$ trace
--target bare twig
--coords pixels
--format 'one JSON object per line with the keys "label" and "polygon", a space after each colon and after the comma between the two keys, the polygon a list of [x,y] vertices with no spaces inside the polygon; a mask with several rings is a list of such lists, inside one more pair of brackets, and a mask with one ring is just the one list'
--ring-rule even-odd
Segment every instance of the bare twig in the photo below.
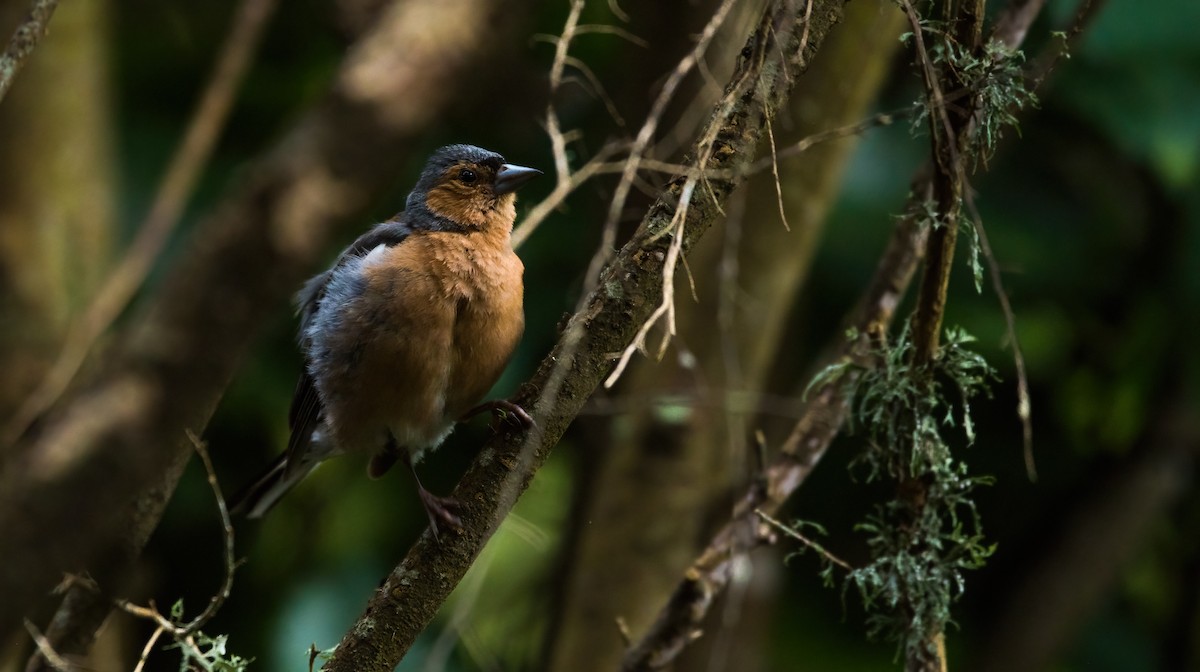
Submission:
{"label": "bare twig", "polygon": [[767,127],[772,173],[780,217],[785,230],[790,231],[791,229],[788,223],[784,206],[782,187],[780,180],[777,151],[772,126],[768,121]]}
{"label": "bare twig", "polygon": [[560,123],[554,103],[554,96],[563,82],[563,75],[566,64],[570,61],[569,54],[570,43],[579,32],[578,20],[584,6],[584,0],[573,0],[562,34],[548,39],[556,48],[549,76],[549,88],[546,114],[546,130],[551,142],[552,154],[554,158],[556,181],[555,188],[523,218],[521,225],[515,229],[512,235],[512,246],[518,249],[554,209],[560,206],[567,196],[597,173],[603,162],[619,149],[619,145],[609,142],[579,170],[572,173],[566,149],[568,141],[566,135],[560,129]]}
{"label": "bare twig", "polygon": [[[855,123],[812,134],[776,150],[775,159],[789,158],[801,154],[822,143],[859,135],[878,127],[888,126],[912,114],[917,108],[911,106],[889,112],[875,114]],[[719,178],[748,177],[772,168],[775,162],[770,155],[755,161],[735,175],[728,169],[713,169],[701,170],[692,165],[643,157],[638,163],[638,170],[701,178]],[[594,168],[594,174],[622,173],[625,169],[625,162],[601,163]],[[948,101],[953,96],[947,96]]]}
{"label": "bare twig", "polygon": [[665,257],[662,273],[661,302],[639,328],[633,339],[622,352],[615,367],[603,383],[606,388],[611,388],[620,377],[635,352],[645,350],[645,339],[650,331],[665,314],[667,318],[667,326],[656,358],[661,358],[669,341],[669,337],[675,334],[674,311],[674,272],[680,256],[683,229],[697,180],[690,177],[683,187],[679,203],[671,222],[672,239]]}
{"label": "bare twig", "polygon": [[60,397],[80,368],[97,339],[109,328],[141,285],[169,238],[212,152],[265,27],[276,6],[277,0],[243,0],[231,23],[230,31],[183,139],[172,158],[151,206],[125,256],[93,299],[82,317],[71,326],[57,359],[41,382],[14,416],[5,432],[6,443],[13,442]]}
{"label": "bare twig", "polygon": [[154,621],[159,628],[169,634],[178,642],[182,642],[196,633],[212,619],[230,595],[237,566],[234,549],[234,532],[227,505],[216,476],[214,468],[205,445],[190,429],[187,434],[206,471],[207,479],[214,496],[222,523],[224,576],[222,583],[203,611],[190,621],[183,623],[179,623],[162,615],[152,601],[148,607],[140,607],[126,600],[117,600],[117,606],[132,615]]}
{"label": "bare twig", "polygon": [[34,641],[41,655],[49,664],[54,669],[59,672],[72,672],[73,666],[57,652],[49,641],[38,629],[32,622],[26,619],[25,624],[26,629]]}
{"label": "bare twig", "polygon": [[802,534],[795,528],[785,524],[760,509],[755,509],[754,513],[762,520],[770,526],[788,537],[798,541],[821,556],[829,562],[836,565],[849,572],[854,569],[850,564],[828,551],[825,547]]}
{"label": "bare twig", "polygon": [[681,82],[695,67],[728,15],[736,0],[723,0],[698,38],[694,47],[680,62],[664,83],[630,149],[608,210],[598,251],[590,263],[585,280],[585,296],[594,289],[601,270],[610,257],[610,251],[614,246],[617,226],[640,162],[651,142],[667,106]]}
{"label": "bare twig", "polygon": [[1025,363],[1016,330],[1015,315],[1008,295],[1004,287],[999,265],[990,244],[986,231],[970,190],[966,190],[965,201],[971,214],[976,235],[988,266],[990,280],[1002,310],[1005,321],[1007,338],[1012,351],[1017,374],[1017,387],[1018,399],[1017,414],[1022,424],[1023,436],[1023,451],[1026,473],[1030,481],[1037,481],[1036,465],[1033,454],[1032,407]]}
{"label": "bare twig", "polygon": [[152,634],[147,640],[140,654],[138,662],[133,671],[134,672],[142,672],[149,657],[158,641],[166,630],[160,625],[154,630]]}
{"label": "bare twig", "polygon": [[1081,34],[1092,21],[1105,4],[1105,0],[1080,0],[1071,25],[1067,31],[1065,40],[1055,40],[1039,57],[1034,64],[1030,78],[1032,88],[1037,88],[1048,76],[1062,59],[1068,56],[1070,50],[1077,42]]}
{"label": "bare twig", "polygon": [[40,40],[47,34],[49,22],[58,4],[58,0],[33,0],[27,18],[17,27],[0,59],[0,103],[4,99],[17,75]]}
{"label": "bare twig", "polygon": [[567,180],[557,182],[555,188],[526,214],[520,225],[515,228],[512,234],[513,247],[519,249],[554,210],[560,207],[569,195],[593,177],[601,173],[603,168],[609,164],[605,163],[611,156],[622,148],[622,143],[609,143],[604,146],[586,163],[576,171],[570,172]]}
{"label": "bare twig", "polygon": [[618,0],[608,0],[608,4],[611,12],[619,19],[626,22],[630,22],[631,18],[627,13],[622,10],[618,3]]}
{"label": "bare twig", "polygon": [[[773,461],[763,469],[761,476],[737,501],[731,520],[722,527],[693,562],[647,632],[628,649],[622,663],[622,670],[651,670],[665,668],[692,640],[692,634],[699,629],[717,596],[729,587],[736,557],[770,540],[759,533],[759,510],[772,515],[797,490],[823,456],[844,421],[847,402],[842,385],[828,384],[810,392],[799,421]],[[832,353],[817,368],[847,359],[864,362],[875,335],[885,332],[917,266],[926,233],[912,215],[899,222],[862,297],[843,323],[861,336],[853,341],[839,337],[828,351]],[[925,199],[925,189],[916,189],[915,201]]]}
{"label": "bare twig", "polygon": [[924,44],[924,26],[909,0],[900,0],[901,6],[908,16],[931,111],[929,115],[935,177],[933,184],[939,222],[932,232],[927,243],[924,274],[914,313],[913,337],[914,343],[914,362],[922,366],[932,361],[938,348],[941,327],[958,228],[957,214],[965,180],[964,167],[960,158],[959,133],[971,115],[958,114],[953,121],[947,109],[940,78]]}

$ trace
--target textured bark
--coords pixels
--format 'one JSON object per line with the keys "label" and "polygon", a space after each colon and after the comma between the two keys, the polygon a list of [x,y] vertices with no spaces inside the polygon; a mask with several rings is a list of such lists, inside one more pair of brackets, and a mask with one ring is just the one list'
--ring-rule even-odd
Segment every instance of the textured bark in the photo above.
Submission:
{"label": "textured bark", "polygon": [[[679,200],[686,180],[675,178],[650,208],[637,232],[605,269],[596,290],[584,300],[583,309],[569,320],[563,336],[516,400],[532,410],[538,426],[526,434],[504,434],[488,442],[453,493],[462,504],[463,533],[435,541],[429,533],[423,535],[375,593],[362,616],[341,641],[326,670],[392,670],[449,595],[592,392],[610,371],[612,353],[622,351],[661,301],[663,268],[672,244],[674,207]],[[713,172],[704,196],[692,200],[679,242],[685,254],[721,214],[720,206],[740,183],[764,133],[767,122],[786,101],[796,77],[803,72],[841,14],[842,1],[814,2],[808,23],[795,20],[803,8],[791,3],[772,3],[744,49],[726,94],[699,138],[715,138],[711,155],[702,167]]]}
{"label": "textured bark", "polygon": [[[182,450],[184,429],[202,427],[260,322],[285,299],[313,264],[332,232],[340,227],[356,225],[374,197],[388,187],[425,130],[471,86],[500,61],[485,57],[519,11],[497,0],[415,0],[395,3],[349,53],[330,93],[261,160],[248,170],[219,208],[198,229],[180,262],[169,271],[146,311],[119,337],[102,370],[57,405],[38,427],[9,452],[0,470],[0,533],[12,551],[0,571],[0,633],[13,629],[27,609],[54,586],[63,571],[90,566],[110,545],[124,523],[120,513],[132,504],[132,496],[160,479]],[[68,530],[73,534],[46,534],[46,530]]]}
{"label": "textured bark", "polygon": [[[57,0],[34,0],[28,6],[28,13],[11,34],[3,53],[0,53],[0,101],[4,100],[18,74],[25,65],[36,46],[48,31],[50,21],[58,4]],[[7,28],[1,34],[8,34]]]}
{"label": "textured bark", "polygon": [[[662,414],[657,407],[643,403],[632,405],[639,410],[616,422],[615,437],[603,452],[582,520],[586,520],[568,569],[567,596],[548,669],[611,670],[618,665],[624,648],[614,624],[619,617],[635,637],[644,632],[692,557],[697,553],[713,509],[728,511],[720,503],[731,487],[738,484],[748,464],[745,454],[735,453],[723,396],[726,389],[761,390],[795,297],[804,283],[827,211],[835,196],[853,140],[820,144],[799,157],[779,160],[784,204],[791,232],[781,223],[773,177],[767,172],[751,180],[738,247],[738,299],[733,318],[737,328],[723,334],[718,318],[719,292],[729,290],[719,271],[728,241],[717,232],[704,238],[688,260],[697,282],[699,302],[692,301],[684,278],[677,281],[679,339],[695,358],[695,370],[679,370],[668,357],[661,363],[647,360],[634,369],[621,394],[639,401],[667,394],[683,395],[694,403],[690,414]],[[831,34],[809,70],[798,80],[797,89],[773,130],[778,145],[860,120],[878,88],[898,41],[902,16],[896,9],[871,3],[851,3],[844,21]],[[740,375],[725,371],[724,337],[741,365]],[[708,655],[700,669],[713,669]]]}

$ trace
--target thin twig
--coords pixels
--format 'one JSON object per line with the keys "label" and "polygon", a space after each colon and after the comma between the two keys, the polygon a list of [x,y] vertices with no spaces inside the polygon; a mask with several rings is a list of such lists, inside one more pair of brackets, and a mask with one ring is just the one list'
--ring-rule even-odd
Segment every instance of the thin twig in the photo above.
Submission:
{"label": "thin twig", "polygon": [[790,233],[791,229],[788,223],[784,205],[778,162],[778,158],[772,124],[769,121],[766,126],[768,134],[768,141],[770,149],[770,154],[772,174],[777,200],[778,209],[784,229]]}
{"label": "thin twig", "polygon": [[[596,174],[604,164],[622,145],[615,143],[608,143],[579,170],[572,173],[566,149],[568,143],[567,136],[561,131],[559,118],[554,103],[554,97],[564,80],[565,65],[572,63],[593,80],[591,71],[569,56],[569,47],[575,36],[582,32],[578,22],[584,6],[584,0],[574,0],[560,36],[543,36],[539,38],[555,45],[555,55],[550,69],[548,99],[546,114],[546,130],[550,140],[555,167],[556,181],[555,188],[523,218],[522,223],[512,233],[511,243],[514,249],[519,249],[540,224],[576,189]],[[598,82],[593,86],[620,124],[624,123]],[[592,32],[598,32],[598,26],[590,26]],[[614,29],[615,34],[623,34],[620,29]]]}
{"label": "thin twig", "polygon": [[183,138],[171,160],[154,200],[125,256],[92,300],[82,317],[73,323],[56,360],[39,385],[14,416],[5,434],[8,443],[15,442],[31,424],[56,402],[75,376],[97,339],[108,330],[144,281],[177,224],[197,181],[208,162],[265,27],[277,4],[277,0],[243,0],[231,24],[231,29]]}
{"label": "thin twig", "polygon": [[626,22],[630,22],[631,18],[619,5],[617,0],[608,0],[608,4],[611,12],[619,19]]}
{"label": "thin twig", "polygon": [[[799,155],[824,142],[860,135],[871,129],[892,125],[898,120],[911,116],[916,110],[915,105],[887,112],[875,114],[855,123],[812,134],[777,150],[776,158],[788,158]],[[639,170],[677,175],[727,179],[735,177],[743,177],[755,175],[771,168],[775,162],[772,157],[766,156],[753,162],[735,174],[729,170],[711,169],[701,170],[692,165],[647,158],[640,160],[638,166]],[[621,162],[603,163],[596,167],[595,174],[608,174],[624,172],[625,162]],[[948,95],[947,101],[955,97]]]}
{"label": "thin twig", "polygon": [[34,641],[39,651],[43,657],[53,668],[59,672],[72,672],[74,666],[55,651],[52,644],[38,629],[30,620],[26,619],[25,624],[26,629]]}
{"label": "thin twig", "polygon": [[584,295],[590,294],[598,280],[601,268],[608,262],[616,237],[616,229],[640,163],[650,144],[668,104],[672,100],[679,85],[695,66],[707,49],[713,38],[727,17],[736,0],[723,0],[705,27],[693,48],[680,62],[668,77],[653,104],[629,151],[622,173],[611,200],[602,232],[602,238],[598,251],[590,263],[585,278]]}
{"label": "thin twig", "polygon": [[138,662],[133,671],[134,672],[142,672],[146,663],[156,644],[165,631],[161,625],[156,628],[143,647]]}
{"label": "thin twig", "polygon": [[[574,172],[569,171],[567,180],[558,179],[554,189],[528,212],[512,233],[512,246],[518,250],[546,219],[575,191],[593,177],[603,174],[623,173],[626,169],[626,161],[610,162],[610,157],[630,147],[626,142],[610,142],[602,147],[587,163]],[[912,114],[915,108],[911,106],[890,112],[876,114],[856,123],[812,134],[778,150],[777,158],[796,156],[822,143],[862,134],[871,129],[890,125]],[[727,170],[702,170],[691,165],[646,158],[638,162],[638,170],[677,175],[727,179],[753,175],[768,169],[775,165],[770,156],[753,163],[736,175]],[[553,124],[547,122],[547,132],[552,137],[557,172],[558,159],[557,152],[554,148],[554,134],[565,136],[558,128],[556,119]]]}
{"label": "thin twig", "polygon": [[603,147],[586,163],[576,171],[570,173],[569,178],[565,181],[559,181],[551,192],[525,215],[520,225],[515,228],[511,237],[513,247],[518,250],[546,219],[553,212],[560,207],[569,195],[593,177],[601,173],[603,167],[611,165],[605,162],[624,147],[622,143],[609,143]]}
{"label": "thin twig", "polygon": [[231,593],[235,572],[239,564],[236,560],[234,542],[234,531],[229,511],[215,472],[211,459],[205,445],[192,431],[188,430],[187,435],[204,466],[208,482],[218,509],[222,526],[224,546],[223,551],[224,578],[219,590],[211,599],[205,610],[183,628],[183,634],[191,634],[200,630],[216,613],[228,598]]}
{"label": "thin twig", "polygon": [[15,30],[4,52],[0,57],[0,102],[2,102],[19,72],[38,43],[48,32],[49,22],[58,4],[58,0],[33,0],[28,16]]}
{"label": "thin twig", "polygon": [[165,632],[192,655],[199,659],[204,658],[192,636],[212,619],[228,598],[231,592],[237,563],[234,548],[234,532],[228,508],[205,444],[189,429],[187,435],[202,463],[219,512],[223,531],[223,551],[224,577],[221,585],[204,610],[188,623],[180,623],[163,615],[152,600],[144,607],[132,603],[127,600],[117,600],[117,606],[131,615],[155,622],[157,629],[144,648],[139,668],[143,665],[155,641]]}
{"label": "thin twig", "polygon": [[1066,34],[1066,39],[1052,42],[1050,46],[1040,55],[1035,64],[1030,75],[1031,87],[1036,89],[1054,69],[1063,58],[1069,57],[1069,51],[1077,42],[1080,35],[1093,20],[1105,3],[1105,0],[1080,0],[1071,25]]}
{"label": "thin twig", "polygon": [[675,334],[674,311],[674,272],[682,250],[683,229],[696,184],[696,178],[690,178],[683,187],[682,194],[671,225],[672,239],[667,251],[662,273],[662,301],[641,326],[633,339],[620,355],[618,362],[604,384],[605,388],[611,388],[620,377],[634,353],[645,348],[645,338],[659,319],[666,315],[668,323],[657,356],[661,358],[669,341],[669,337]]}
{"label": "thin twig", "polygon": [[796,529],[783,523],[760,509],[755,509],[754,513],[767,524],[790,538],[800,542],[817,553],[830,562],[839,566],[849,572],[855,570],[850,564],[830,552],[822,545],[810,539],[802,534]]}
{"label": "thin twig", "polygon": [[1033,452],[1033,437],[1031,413],[1031,402],[1027,372],[1016,329],[1015,316],[1008,294],[1004,287],[999,265],[990,244],[986,231],[970,190],[966,190],[964,199],[971,215],[980,247],[986,260],[993,289],[1000,304],[1005,321],[1007,338],[1012,350],[1017,376],[1018,407],[1017,414],[1022,424],[1023,436],[1023,452],[1027,478],[1032,482],[1037,482],[1037,472]]}

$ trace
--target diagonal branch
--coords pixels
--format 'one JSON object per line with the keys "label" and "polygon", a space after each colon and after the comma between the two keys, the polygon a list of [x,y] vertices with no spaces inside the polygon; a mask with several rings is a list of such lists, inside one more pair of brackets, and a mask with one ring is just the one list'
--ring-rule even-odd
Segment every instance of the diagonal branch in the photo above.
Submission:
{"label": "diagonal branch", "polygon": [[27,18],[17,27],[0,59],[0,102],[2,102],[16,77],[27,59],[43,36],[48,32],[48,24],[58,4],[58,0],[34,0]]}
{"label": "diagonal branch", "polygon": [[264,30],[274,12],[277,0],[243,0],[233,19],[230,31],[209,81],[189,123],[184,139],[176,150],[149,211],[146,215],[129,250],[89,305],[85,313],[70,329],[56,361],[38,387],[23,404],[5,432],[6,443],[14,441],[60,396],[74,377],[97,339],[110,327],[141,285],[169,239],[215,146]]}
{"label": "diagonal branch", "polygon": [[[730,585],[736,557],[772,539],[759,514],[774,515],[814,469],[844,422],[848,408],[843,379],[811,389],[802,415],[776,458],[764,470],[761,476],[736,504],[731,520],[720,529],[702,553],[695,559],[646,634],[629,648],[621,666],[624,671],[664,669],[694,638],[716,598]],[[885,333],[916,269],[925,234],[917,216],[907,216],[898,223],[877,266],[875,274],[844,324],[859,335],[853,340],[841,339],[822,364],[830,365],[845,361],[863,362],[874,341]]]}
{"label": "diagonal branch", "polygon": [[[772,516],[796,492],[823,457],[847,417],[848,403],[842,382],[830,382],[811,389],[801,416],[780,452],[736,504],[732,518],[717,533],[687,569],[650,629],[630,646],[623,663],[623,670],[659,669],[669,665],[696,636],[716,599],[730,586],[736,557],[774,539],[762,525],[756,510]],[[814,369],[819,371],[847,360],[862,363],[873,339],[885,334],[916,269],[928,238],[919,223],[920,215],[912,214],[899,221],[866,290],[843,323],[859,335],[854,341],[838,340]],[[1014,50],[1020,46],[1036,13],[1011,11],[1002,13],[1004,30],[997,30],[992,36]],[[926,164],[915,177],[907,212],[919,213],[932,194],[932,168]],[[1017,6],[1032,0],[1017,0]]]}
{"label": "diagonal branch", "polygon": [[[713,149],[701,167],[706,171],[732,169],[728,177],[709,178],[705,195],[692,201],[679,236],[670,229],[686,178],[673,179],[647,213],[631,241],[613,258],[554,348],[516,400],[532,410],[537,425],[525,435],[503,434],[488,441],[453,493],[462,504],[463,533],[436,542],[428,532],[422,536],[374,594],[360,619],[349,629],[326,668],[331,671],[393,670],[459,581],[572,420],[609,371],[612,353],[622,351],[661,300],[663,270],[673,243],[686,253],[721,214],[721,205],[744,178],[740,177],[753,159],[767,121],[786,99],[794,83],[840,17],[843,0],[814,1],[809,22],[796,20],[803,8],[792,2],[771,2],[748,42],[729,85],[692,152],[696,158],[707,141]],[[804,49],[800,49],[802,34],[808,34]]]}

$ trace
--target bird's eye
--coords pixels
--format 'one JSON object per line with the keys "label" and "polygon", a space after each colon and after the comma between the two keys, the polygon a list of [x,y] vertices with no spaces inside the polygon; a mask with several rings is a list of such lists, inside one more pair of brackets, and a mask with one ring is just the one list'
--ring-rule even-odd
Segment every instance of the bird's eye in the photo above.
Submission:
{"label": "bird's eye", "polygon": [[473,171],[469,169],[464,169],[459,172],[458,179],[464,183],[469,184],[476,182],[477,178],[477,174]]}

